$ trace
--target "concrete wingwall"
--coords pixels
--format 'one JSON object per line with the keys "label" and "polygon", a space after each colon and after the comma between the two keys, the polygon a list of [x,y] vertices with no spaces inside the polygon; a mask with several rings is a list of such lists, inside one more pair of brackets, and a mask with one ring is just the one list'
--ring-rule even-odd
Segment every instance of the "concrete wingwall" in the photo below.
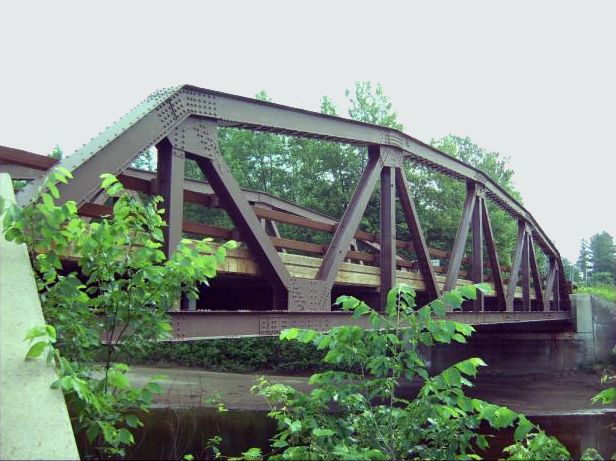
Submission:
{"label": "concrete wingwall", "polygon": [[[57,379],[54,367],[47,364],[44,358],[24,361],[29,346],[24,337],[29,329],[45,323],[34,277],[25,244],[18,245],[4,239],[1,215],[0,218],[0,460],[17,459],[80,459],[62,390],[50,388],[50,384]],[[11,178],[6,174],[0,174],[0,197],[10,202],[14,200]]]}
{"label": "concrete wingwall", "polygon": [[459,361],[472,357],[481,357],[489,366],[482,369],[480,374],[507,376],[564,372],[574,370],[595,368],[615,361],[616,357],[613,353],[616,342],[616,304],[590,294],[576,294],[571,296],[573,320],[565,331],[525,331],[522,327],[513,332],[512,327],[496,332],[475,332],[466,344],[453,344],[434,347],[426,351],[432,372],[438,372]]}

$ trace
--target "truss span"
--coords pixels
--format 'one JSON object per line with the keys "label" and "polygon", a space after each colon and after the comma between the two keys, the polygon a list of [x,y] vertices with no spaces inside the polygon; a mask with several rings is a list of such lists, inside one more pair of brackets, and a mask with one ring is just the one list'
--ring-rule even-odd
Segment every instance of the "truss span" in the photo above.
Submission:
{"label": "truss span", "polygon": [[[382,302],[384,293],[400,280],[413,279],[427,301],[461,284],[488,281],[494,286],[495,296],[485,299],[481,296],[468,308],[475,312],[498,311],[569,311],[568,289],[559,253],[531,214],[495,182],[480,171],[400,131],[341,118],[185,85],[156,92],[114,124],[60,163],[73,172],[74,179],[67,185],[59,184],[62,200],[74,200],[85,217],[97,217],[107,212],[100,201],[99,174],[109,172],[119,175],[128,188],[146,193],[157,193],[164,196],[167,222],[166,237],[167,252],[173,251],[183,232],[242,240],[246,247],[244,269],[229,272],[235,276],[255,276],[266,285],[254,284],[254,289],[266,293],[268,309],[296,312],[330,312],[332,297],[344,287],[370,290]],[[361,145],[368,148],[368,161],[351,200],[339,221],[264,193],[241,189],[218,149],[218,127],[233,127]],[[403,166],[404,162],[417,163],[464,182],[468,191],[454,247],[447,251],[430,248],[424,236]],[[31,154],[0,148],[1,169],[33,179],[16,197],[22,206],[32,201],[43,178],[35,173],[53,167],[49,160],[41,161]],[[489,199],[512,216],[519,224],[518,239],[510,268],[499,264],[487,205]],[[186,222],[182,212],[184,202],[198,203],[204,206],[225,208],[236,229],[222,229],[207,224]],[[277,233],[275,224],[280,222],[332,233],[330,245],[319,245],[282,239]],[[368,234],[358,228],[374,186],[380,181],[380,229],[379,234]],[[155,174],[128,168],[134,158],[152,146],[158,148],[158,169]],[[410,241],[397,241],[395,233],[395,200],[399,200],[411,237]],[[191,181],[184,178],[185,159],[195,160],[208,182]],[[548,275],[542,279],[537,268],[534,243],[545,253],[549,261]],[[287,250],[305,252],[303,264],[311,270],[298,271],[292,268]],[[341,281],[341,274],[349,270],[349,265],[371,272],[369,277],[358,276],[347,284]],[[399,248],[412,249],[417,258],[408,262],[397,253]],[[434,255],[449,260],[446,268],[435,268],[432,263]],[[371,247],[371,253],[357,251],[358,240]],[[473,250],[466,256],[465,247],[470,232]],[[220,287],[233,285],[233,278],[220,281]],[[245,269],[253,264],[254,274]],[[483,261],[484,248],[489,263]]]}

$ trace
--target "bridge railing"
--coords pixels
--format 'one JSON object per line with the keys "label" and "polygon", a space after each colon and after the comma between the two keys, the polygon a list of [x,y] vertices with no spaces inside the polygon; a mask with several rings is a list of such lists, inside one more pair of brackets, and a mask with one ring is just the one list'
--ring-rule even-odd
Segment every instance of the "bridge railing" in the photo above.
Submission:
{"label": "bridge railing", "polygon": [[[41,359],[24,361],[29,345],[23,339],[30,328],[45,324],[29,257],[25,244],[16,244],[5,240],[0,218],[0,429],[0,459],[78,459],[79,455],[67,409],[61,389],[51,389],[49,385],[57,379],[54,368]],[[4,202],[15,202],[11,178],[7,173],[0,173],[0,196]]]}

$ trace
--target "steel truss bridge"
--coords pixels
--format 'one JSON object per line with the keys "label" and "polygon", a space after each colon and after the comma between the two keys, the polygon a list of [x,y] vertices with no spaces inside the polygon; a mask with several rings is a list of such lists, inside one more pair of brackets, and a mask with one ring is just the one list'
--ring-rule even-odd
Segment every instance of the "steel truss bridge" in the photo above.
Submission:
{"label": "steel truss bridge", "polygon": [[[115,173],[129,191],[163,196],[165,212],[165,251],[170,254],[185,234],[239,240],[241,247],[231,251],[209,288],[204,288],[197,305],[182,301],[180,310],[171,312],[176,338],[272,335],[289,326],[323,329],[353,321],[347,313],[333,310],[331,301],[341,294],[354,294],[374,306],[383,304],[387,291],[397,283],[405,282],[417,288],[419,302],[427,302],[454,288],[470,283],[489,282],[495,294],[464,303],[462,312],[450,312],[447,316],[476,325],[549,325],[560,329],[572,319],[568,287],[559,253],[530,213],[486,174],[398,130],[185,85],[156,92],[77,151],[59,163],[75,176],[68,184],[58,184],[62,202],[74,200],[84,218],[99,218],[112,212],[99,186],[101,173]],[[365,146],[369,159],[340,221],[266,193],[241,188],[218,149],[218,128],[231,127]],[[412,192],[404,171],[404,161],[419,164],[465,183],[467,192],[453,247],[447,252],[429,247],[419,221]],[[46,174],[58,162],[54,159],[0,145],[0,172],[9,173],[13,179],[31,180],[15,197],[22,207],[32,201]],[[511,267],[500,265],[486,200],[506,211],[519,225]],[[236,227],[229,229],[184,219],[184,203],[224,209]],[[324,245],[282,238],[276,225],[281,223],[332,234],[330,244]],[[360,221],[380,178],[380,233],[372,234],[359,229]],[[159,156],[156,173],[130,168],[135,158],[155,145]],[[410,241],[396,240],[396,198],[401,206],[410,236]],[[185,162],[194,159],[207,181],[185,179]],[[548,258],[547,276],[541,277],[537,262],[535,244]],[[416,256],[412,260],[397,253],[401,248]],[[464,255],[469,232],[472,242],[470,254]],[[433,267],[433,257],[447,263],[441,267]]]}

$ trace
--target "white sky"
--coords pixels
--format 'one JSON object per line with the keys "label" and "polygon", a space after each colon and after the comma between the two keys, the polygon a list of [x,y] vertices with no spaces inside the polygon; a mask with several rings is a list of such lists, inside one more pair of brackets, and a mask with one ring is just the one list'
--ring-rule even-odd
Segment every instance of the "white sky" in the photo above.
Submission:
{"label": "white sky", "polygon": [[99,2],[4,2],[0,4],[0,144],[46,154],[58,143],[69,154],[156,89],[186,83],[250,97],[263,88],[276,102],[317,111],[321,95],[329,95],[343,107],[345,90],[357,80],[380,82],[392,100],[407,133],[425,141],[451,133],[472,138],[477,144],[510,156],[516,183],[528,208],[565,257],[576,259],[580,240],[604,230],[616,237],[616,213],[614,208],[616,100],[616,3],[607,1],[551,2],[436,1],[432,2],[266,2],[111,1]]}

